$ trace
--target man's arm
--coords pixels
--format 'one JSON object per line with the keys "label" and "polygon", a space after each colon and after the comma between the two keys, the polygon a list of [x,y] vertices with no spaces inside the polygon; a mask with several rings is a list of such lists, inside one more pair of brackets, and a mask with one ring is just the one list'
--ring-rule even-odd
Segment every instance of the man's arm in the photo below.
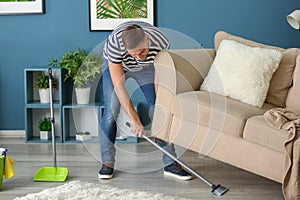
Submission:
{"label": "man's arm", "polygon": [[136,111],[135,110],[131,100],[125,87],[125,80],[124,71],[122,65],[123,64],[116,64],[109,61],[108,63],[111,77],[115,92],[122,107],[127,114],[131,120],[131,130],[135,135],[142,136],[144,129],[139,117]]}

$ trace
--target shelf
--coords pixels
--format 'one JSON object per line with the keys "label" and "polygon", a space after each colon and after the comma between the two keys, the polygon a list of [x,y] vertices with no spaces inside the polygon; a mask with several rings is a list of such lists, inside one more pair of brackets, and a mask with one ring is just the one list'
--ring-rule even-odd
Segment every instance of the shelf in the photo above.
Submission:
{"label": "shelf", "polygon": [[[28,108],[49,108],[50,110],[50,103],[40,103],[40,101],[34,101],[32,102],[28,102],[25,106]],[[53,106],[55,108],[60,108],[60,106],[59,101],[54,101]]]}
{"label": "shelf", "polygon": [[83,104],[74,104],[68,103],[63,105],[64,108],[86,108],[97,107],[101,107],[102,103],[101,105],[101,102],[95,102],[97,103]]}
{"label": "shelf", "polygon": [[[39,133],[38,124],[39,120],[45,117],[50,117],[50,103],[40,103],[39,95],[38,90],[35,86],[35,83],[38,77],[42,73],[48,73],[48,67],[37,67],[33,68],[28,68],[24,70],[25,94],[25,126],[26,142],[41,143],[48,143],[52,140],[40,140]],[[61,108],[62,104],[66,102],[66,98],[64,94],[65,88],[62,78],[62,70],[58,68],[52,68],[53,77],[58,80],[58,89],[53,89],[53,96],[54,102],[53,106],[54,110],[55,130],[56,141],[61,143],[63,139],[62,138],[62,128],[61,119],[62,115]]]}
{"label": "shelf", "polygon": [[[48,73],[48,68],[44,67],[46,68],[29,68],[24,70],[25,92],[25,104],[28,104],[34,102],[39,102],[39,95],[38,90],[35,86],[36,81],[41,73]],[[53,76],[53,77],[57,79],[59,84],[57,89],[53,88],[53,99],[60,104],[61,104],[65,103],[65,99],[62,95],[64,94],[61,92],[63,89],[62,70],[60,69],[55,68],[52,70]]]}
{"label": "shelf", "polygon": [[[89,131],[92,135],[93,139],[85,142],[89,143],[99,143],[99,138],[100,124],[104,109],[102,101],[103,99],[102,84],[100,84],[101,78],[92,86],[90,100],[93,103],[87,104],[76,104],[76,97],[74,92],[74,86],[70,80],[65,82],[64,79],[65,72],[59,68],[53,68],[52,71],[53,75],[58,81],[58,89],[53,89],[53,96],[54,102],[53,106],[54,110],[55,130],[56,141],[60,143],[79,143],[83,141],[76,141],[76,133]],[[41,73],[48,73],[48,67],[37,67],[25,68],[24,73],[25,97],[24,101],[25,107],[25,128],[26,142],[35,143],[50,143],[52,140],[41,140],[39,136],[38,121],[45,117],[50,117],[50,104],[48,103],[44,104],[40,102],[39,93],[35,85],[36,80]],[[125,139],[116,139],[116,143],[137,143],[140,139],[134,136],[131,136]],[[134,106],[139,114],[139,103],[134,103]]]}
{"label": "shelf", "polygon": [[[26,125],[25,123],[26,137],[26,142],[30,142],[33,140],[37,141],[39,140],[42,142],[44,141],[39,139],[39,134],[38,124],[39,120],[45,117],[50,117],[50,110],[47,108],[28,108],[28,106],[25,110],[25,117]],[[58,139],[57,140],[58,142],[62,142],[62,138],[61,119],[61,109],[59,108],[54,108],[55,127],[54,132],[55,130],[55,135]]]}
{"label": "shelf", "polygon": [[[64,134],[63,141],[68,143],[75,142],[82,142],[76,140],[76,133],[81,131],[86,132],[84,131],[89,131],[92,135],[93,138],[92,141],[85,141],[91,143],[95,143],[95,142],[99,143],[99,138],[100,124],[104,110],[104,106],[99,102],[91,104],[83,105],[73,104],[69,104],[63,105],[63,125],[64,123],[63,132]],[[116,143],[122,144],[129,143],[136,143],[139,141],[138,137],[129,137],[125,139],[116,139]],[[139,106],[137,102],[135,105],[135,109],[138,109]]]}
{"label": "shelf", "polygon": [[100,104],[77,105],[72,105],[68,104],[63,106],[63,125],[64,123],[63,130],[63,142],[76,142],[76,133],[81,132],[90,132],[92,136],[97,137],[98,137],[99,127],[99,112]]}
{"label": "shelf", "polygon": [[[32,137],[26,142],[31,143],[52,143],[52,139],[46,140],[42,140],[37,136],[33,136],[35,137]],[[60,137],[56,136],[55,138],[57,143],[61,143],[61,141]]]}
{"label": "shelf", "polygon": [[71,136],[68,138],[69,139],[63,142],[68,143],[85,143],[89,144],[93,143],[94,144],[98,144],[100,145],[99,139],[98,135],[97,137],[92,137],[92,138],[91,140],[87,140],[83,141],[76,140],[76,137],[75,136]]}
{"label": "shelf", "polygon": [[116,144],[123,144],[138,143],[139,142],[139,138],[137,137],[128,137],[125,139],[116,139]]}

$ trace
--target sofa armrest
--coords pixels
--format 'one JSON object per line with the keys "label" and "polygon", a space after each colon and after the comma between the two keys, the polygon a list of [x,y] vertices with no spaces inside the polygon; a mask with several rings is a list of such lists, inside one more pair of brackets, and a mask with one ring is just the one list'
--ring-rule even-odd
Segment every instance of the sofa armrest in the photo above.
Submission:
{"label": "sofa armrest", "polygon": [[173,50],[163,51],[158,54],[154,62],[157,88],[156,105],[151,128],[153,137],[154,136],[168,141],[168,131],[172,118],[171,109],[173,100],[176,94],[189,91],[199,90],[204,78],[207,74],[215,56],[215,50],[211,49],[190,49],[188,50]]}
{"label": "sofa armrest", "polygon": [[168,88],[175,94],[181,93],[186,91],[199,90],[204,78],[207,74],[215,56],[215,49],[189,49],[187,50],[173,50],[163,51],[158,54],[154,62],[156,74],[157,82],[158,84]]}

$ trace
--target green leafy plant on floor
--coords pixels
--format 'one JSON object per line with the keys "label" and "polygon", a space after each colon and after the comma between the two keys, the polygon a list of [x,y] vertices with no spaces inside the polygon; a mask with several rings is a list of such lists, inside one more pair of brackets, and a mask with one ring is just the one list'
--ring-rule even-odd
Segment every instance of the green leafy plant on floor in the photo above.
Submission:
{"label": "green leafy plant on floor", "polygon": [[55,59],[54,58],[49,61],[49,66],[52,66],[59,67],[66,70],[66,74],[65,75],[64,80],[65,82],[68,78],[72,80],[76,88],[84,88],[88,87],[88,83],[91,83],[96,80],[96,76],[101,73],[102,66],[103,62],[103,58],[94,52],[93,52],[89,54],[84,50],[82,49],[78,49],[74,51],[65,52],[63,55],[61,60]]}
{"label": "green leafy plant on floor", "polygon": [[97,18],[103,18],[101,19],[110,18],[147,18],[147,0],[101,0],[97,1]]}
{"label": "green leafy plant on floor", "polygon": [[40,131],[51,131],[51,123],[50,118],[45,117],[38,122],[38,127]]}

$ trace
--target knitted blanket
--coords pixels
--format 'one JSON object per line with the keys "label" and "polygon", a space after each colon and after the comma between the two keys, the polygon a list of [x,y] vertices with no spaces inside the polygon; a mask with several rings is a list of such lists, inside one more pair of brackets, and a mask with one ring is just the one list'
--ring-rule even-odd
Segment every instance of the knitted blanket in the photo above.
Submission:
{"label": "knitted blanket", "polygon": [[271,125],[275,128],[289,131],[284,145],[285,152],[284,167],[284,176],[283,180],[282,185],[283,194],[286,200],[300,200],[300,135],[299,137],[300,129],[300,114],[296,114],[284,108],[275,108],[266,112],[264,115],[265,120]]}

